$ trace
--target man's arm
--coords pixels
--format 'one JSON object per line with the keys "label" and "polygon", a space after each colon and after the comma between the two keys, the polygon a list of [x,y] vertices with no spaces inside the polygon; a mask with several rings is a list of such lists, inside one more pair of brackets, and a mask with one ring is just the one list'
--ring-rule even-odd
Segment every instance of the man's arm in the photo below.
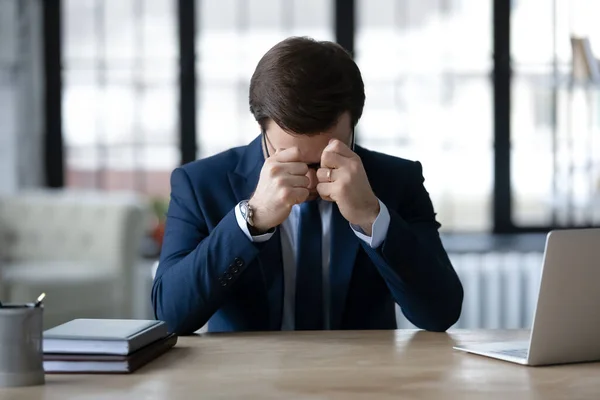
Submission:
{"label": "man's arm", "polygon": [[396,210],[389,209],[390,220],[384,242],[378,248],[373,248],[362,239],[361,244],[376,266],[390,289],[395,300],[407,318],[416,326],[422,329],[433,331],[445,331],[457,321],[461,313],[463,298],[463,287],[441,242],[438,231],[439,225],[436,220],[431,200],[423,184],[421,163],[415,162],[416,167],[412,176],[412,183],[406,187],[411,199],[406,208],[406,218],[402,218]]}
{"label": "man's arm", "polygon": [[187,174],[182,168],[174,169],[171,178],[171,199],[167,216],[166,226],[160,261],[152,291],[152,301],[156,318],[166,322],[170,331],[181,335],[190,334],[202,327],[224,302],[239,277],[258,254],[261,244],[250,241],[239,227],[233,208],[210,233]]}
{"label": "man's arm", "polygon": [[271,232],[289,216],[292,205],[303,202],[309,196],[307,176],[308,166],[299,160],[301,154],[296,146],[277,152],[266,160],[262,168],[256,189],[249,203],[253,209],[253,227],[263,235],[251,236],[247,226],[239,213],[232,209],[209,234],[206,221],[185,169],[177,168],[170,177],[172,190],[160,263],[153,286],[152,299],[156,317],[167,322],[170,329],[180,334],[191,333],[203,326],[222,304],[247,266],[254,260],[272,234]]}
{"label": "man's arm", "polygon": [[414,162],[414,171],[403,172],[410,183],[401,188],[403,197],[407,199],[401,206],[404,218],[395,210],[389,209],[389,223],[383,244],[377,248],[373,240],[362,238],[356,228],[375,239],[381,229],[375,225],[378,220],[384,221],[383,215],[388,207],[383,208],[372,189],[360,157],[339,140],[333,138],[322,152],[321,167],[317,172],[318,183],[317,189],[322,198],[336,202],[341,213],[362,240],[361,244],[376,266],[390,289],[394,298],[410,321],[420,328],[435,331],[445,331],[458,320],[462,308],[463,288],[441,243],[438,232],[439,225],[436,220],[431,200],[423,184],[424,180],[420,163]]}

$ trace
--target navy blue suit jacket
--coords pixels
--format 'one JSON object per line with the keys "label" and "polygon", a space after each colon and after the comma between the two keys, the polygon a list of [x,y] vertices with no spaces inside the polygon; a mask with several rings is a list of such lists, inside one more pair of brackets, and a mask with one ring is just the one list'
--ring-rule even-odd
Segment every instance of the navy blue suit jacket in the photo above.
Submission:
{"label": "navy blue suit jacket", "polygon": [[[244,235],[235,218],[234,208],[241,200],[249,198],[255,189],[264,160],[259,136],[250,144],[174,169],[171,178],[171,196],[159,265],[152,289],[152,301],[156,317],[166,322],[170,331],[188,335],[208,322],[209,331],[279,330],[281,326],[283,295],[283,267],[279,231],[266,243],[253,243]],[[385,241],[375,250],[357,237],[334,203],[331,230],[332,238],[330,263],[331,329],[396,329],[395,302],[399,305],[407,318],[419,328],[434,331],[445,331],[458,320],[462,307],[463,289],[439,238],[439,227],[429,195],[424,187],[420,163],[369,151],[357,145],[356,152],[361,158],[374,193],[388,207],[391,219]]]}

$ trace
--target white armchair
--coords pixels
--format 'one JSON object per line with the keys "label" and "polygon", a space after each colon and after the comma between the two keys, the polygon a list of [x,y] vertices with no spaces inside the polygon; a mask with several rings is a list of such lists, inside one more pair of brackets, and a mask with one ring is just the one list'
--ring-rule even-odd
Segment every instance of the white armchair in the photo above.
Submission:
{"label": "white armchair", "polygon": [[119,194],[45,190],[18,194],[0,198],[0,299],[4,302],[16,303],[33,301],[41,292],[45,292],[45,329],[75,318],[131,318],[133,311],[133,288],[134,270],[145,226],[146,204],[136,196]]}

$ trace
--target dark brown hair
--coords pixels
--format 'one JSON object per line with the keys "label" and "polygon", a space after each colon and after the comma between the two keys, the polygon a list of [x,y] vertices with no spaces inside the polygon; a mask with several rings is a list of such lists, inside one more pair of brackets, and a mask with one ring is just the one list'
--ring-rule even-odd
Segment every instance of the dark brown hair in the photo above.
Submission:
{"label": "dark brown hair", "polygon": [[260,60],[250,82],[249,98],[250,110],[263,129],[266,129],[266,122],[271,119],[287,132],[301,134],[314,134],[325,131],[334,126],[343,112],[349,112],[353,129],[362,115],[365,99],[364,86],[359,69],[348,52],[338,44],[326,41],[318,41],[304,37],[291,37],[275,45]]}

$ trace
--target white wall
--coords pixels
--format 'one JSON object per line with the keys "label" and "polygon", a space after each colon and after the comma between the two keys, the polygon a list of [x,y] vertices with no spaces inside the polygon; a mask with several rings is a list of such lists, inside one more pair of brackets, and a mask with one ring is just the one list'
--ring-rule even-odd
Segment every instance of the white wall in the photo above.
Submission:
{"label": "white wall", "polygon": [[11,193],[23,188],[37,186],[43,184],[43,91],[43,60],[41,6],[40,0],[0,0],[0,194]]}

